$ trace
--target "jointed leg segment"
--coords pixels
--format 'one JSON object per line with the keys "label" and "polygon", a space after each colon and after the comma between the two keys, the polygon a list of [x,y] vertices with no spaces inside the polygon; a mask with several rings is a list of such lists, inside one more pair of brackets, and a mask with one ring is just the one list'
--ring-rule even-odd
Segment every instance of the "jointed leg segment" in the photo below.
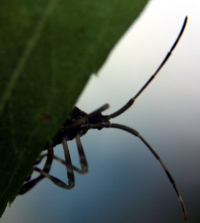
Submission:
{"label": "jointed leg segment", "polygon": [[[82,174],[86,173],[88,171],[88,167],[86,158],[84,152],[80,139],[80,135],[77,135],[76,139],[78,152],[79,154],[81,167],[80,169],[75,166],[71,164],[71,159],[68,147],[67,142],[63,139],[62,143],[64,151],[65,156],[65,160],[62,159],[54,155],[53,148],[49,145],[47,148],[47,153],[41,155],[38,160],[37,164],[41,162],[46,156],[47,158],[45,164],[42,170],[38,167],[34,167],[33,170],[34,171],[38,172],[40,175],[34,179],[30,180],[31,181],[27,180],[22,187],[19,193],[19,194],[23,194],[27,192],[31,189],[44,178],[48,178],[50,180],[55,184],[60,187],[67,189],[72,189],[74,186],[75,181],[74,179],[74,175],[73,171],[75,171]],[[68,184],[65,183],[59,179],[49,174],[52,165],[53,159],[54,159],[61,163],[66,167],[67,171]]]}

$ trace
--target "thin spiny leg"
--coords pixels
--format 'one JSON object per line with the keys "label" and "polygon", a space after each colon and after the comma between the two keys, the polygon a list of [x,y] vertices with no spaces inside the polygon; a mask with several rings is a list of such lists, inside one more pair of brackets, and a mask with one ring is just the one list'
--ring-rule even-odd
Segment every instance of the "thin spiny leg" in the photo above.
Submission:
{"label": "thin spiny leg", "polygon": [[52,146],[49,146],[47,154],[42,154],[39,159],[39,163],[46,155],[47,157],[47,159],[43,169],[41,170],[40,168],[36,167],[33,168],[33,170],[41,174],[36,178],[32,180],[31,180],[23,185],[19,193],[19,194],[23,194],[27,192],[31,189],[44,178],[47,178],[57,185],[61,187],[66,189],[70,189],[74,187],[74,179],[73,168],[71,162],[71,160],[67,144],[65,140],[62,141],[65,157],[65,164],[67,171],[67,176],[69,185],[65,184],[64,182],[53,176],[49,174],[49,173],[52,163],[54,156],[53,150]]}
{"label": "thin spiny leg", "polygon": [[[48,173],[49,173],[52,163],[53,159],[53,148],[48,144],[49,145],[45,148],[47,148],[48,152],[47,154],[44,154],[40,156],[38,162],[37,160],[37,164],[39,162],[40,163],[42,159],[46,156],[47,156],[47,158],[44,166],[42,171]],[[29,182],[24,183],[21,189],[20,190],[19,194],[21,194],[21,195],[29,191],[30,190],[45,177],[44,175],[40,175],[34,179],[27,181]],[[34,167],[32,172],[36,169]],[[30,175],[29,180],[31,176],[32,175]]]}
{"label": "thin spiny leg", "polygon": [[[51,144],[47,143],[44,150],[46,150],[49,152],[44,154],[43,154],[39,156],[39,157],[34,164],[34,166],[35,166],[41,163],[42,160],[46,157],[47,157],[47,159],[44,166],[43,170],[47,172],[49,172],[51,167],[53,154],[53,148],[49,145]],[[34,170],[32,170],[31,174],[27,177],[25,181],[29,181],[31,177]]]}
{"label": "thin spiny leg", "polygon": [[[47,157],[47,158],[46,162],[42,171],[40,168],[36,167],[33,168],[33,171],[39,172],[40,174],[41,175],[36,178],[31,180],[23,185],[22,189],[21,189],[19,194],[23,194],[27,192],[44,178],[46,177],[51,180],[55,183],[61,185],[65,187],[66,184],[62,182],[58,179],[48,174],[49,173],[52,162],[52,159],[54,159],[66,166],[68,165],[69,170],[71,167],[71,165],[67,164],[67,163],[71,162],[70,161],[67,153],[67,162],[60,158],[54,155],[52,147],[49,147],[48,149],[48,153],[42,154],[37,161],[37,164],[41,162],[43,159],[43,158]],[[81,169],[77,168],[76,166],[72,165],[72,167],[73,170],[82,174],[86,173],[88,170],[88,166],[84,151],[80,140],[80,136],[78,134],[76,138],[78,152],[79,154],[80,159]],[[69,174],[70,175],[69,179],[69,185],[71,184],[70,188],[74,187],[73,186],[74,179],[71,179],[74,177],[71,177],[71,170]]]}
{"label": "thin spiny leg", "polygon": [[67,143],[65,139],[63,139],[62,142],[63,147],[64,151],[66,165],[64,166],[66,166],[68,182],[68,185],[59,180],[57,182],[57,178],[53,177],[53,182],[57,184],[57,185],[66,189],[70,189],[74,187],[75,182],[74,177],[73,169],[71,161],[71,159]]}
{"label": "thin spiny leg", "polygon": [[[80,135],[77,135],[76,138],[77,147],[79,155],[79,157],[81,168],[77,168],[76,166],[72,165],[72,169],[77,172],[81,174],[87,173],[88,169],[88,166],[86,158],[82,144],[80,139]],[[54,155],[53,159],[54,158],[57,161],[61,163],[66,166],[66,161],[65,161],[62,159]]]}
{"label": "thin spiny leg", "polygon": [[80,135],[77,135],[76,138],[76,142],[78,150],[79,156],[81,167],[81,173],[86,173],[88,170],[88,165],[84,151],[80,138]]}
{"label": "thin spiny leg", "polygon": [[[73,171],[77,172],[81,174],[87,173],[85,171],[73,165],[72,164]],[[53,158],[60,163],[66,166],[66,161],[55,155],[54,156]]]}
{"label": "thin spiny leg", "polygon": [[170,50],[167,54],[164,59],[160,65],[154,73],[148,80],[144,85],[133,98],[132,98],[121,108],[117,111],[108,116],[110,117],[108,118],[113,118],[120,115],[121,114],[125,111],[131,106],[132,106],[135,101],[139,96],[147,87],[156,76],[167,61],[171,55],[173,51],[181,37],[186,26],[187,20],[187,16],[186,16],[182,27],[180,32],[176,40],[172,46]]}
{"label": "thin spiny leg", "polygon": [[[53,155],[53,159],[66,166],[66,161],[55,155]],[[79,173],[85,173],[87,172],[82,169],[77,168],[76,166],[72,165],[73,170]],[[43,158],[48,155],[49,154],[43,154]]]}
{"label": "thin spiny leg", "polygon": [[74,186],[74,181],[71,182],[70,180],[72,180],[68,178],[69,185],[68,185],[59,179],[49,174],[42,170],[37,167],[34,167],[34,171],[38,172],[39,173],[44,177],[50,180],[55,184],[60,187],[66,189],[72,189]]}
{"label": "thin spiny leg", "polygon": [[153,154],[159,162],[164,170],[169,179],[173,186],[175,190],[179,201],[181,205],[181,206],[184,216],[185,221],[187,218],[187,214],[186,210],[182,197],[178,188],[176,185],[175,181],[170,173],[168,169],[162,160],[159,156],[146,140],[140,135],[140,133],[133,129],[124,125],[113,123],[112,123],[110,127],[120,129],[128,132],[139,138],[148,148]]}
{"label": "thin spiny leg", "polygon": [[[75,183],[74,177],[73,170],[71,162],[71,158],[69,152],[68,146],[66,141],[63,138],[62,143],[64,151],[65,159],[65,164],[67,171],[68,185],[59,179],[51,175],[43,170],[39,169],[38,167],[34,167],[34,171],[39,172],[42,176],[47,178],[52,181],[56,185],[65,189],[72,189],[74,186],[74,181]],[[54,157],[54,156],[55,155],[51,156]]]}

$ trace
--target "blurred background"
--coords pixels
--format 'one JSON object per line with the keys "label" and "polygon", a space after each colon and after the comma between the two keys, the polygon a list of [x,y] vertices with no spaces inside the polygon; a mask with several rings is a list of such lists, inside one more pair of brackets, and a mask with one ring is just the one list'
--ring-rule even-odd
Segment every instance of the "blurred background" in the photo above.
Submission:
{"label": "blurred background", "polygon": [[[200,4],[198,0],[189,1],[151,0],[138,19],[121,39],[98,74],[92,76],[76,105],[81,109],[89,113],[105,103],[110,103],[110,108],[103,114],[109,114],[115,111],[132,98],[153,73],[161,62],[175,40],[181,28],[185,15],[189,16],[188,24],[182,38],[170,59],[151,85],[145,91],[128,111],[111,121],[127,125],[139,131],[144,138],[148,141],[161,157],[174,177],[183,197],[188,213],[188,222],[195,223],[200,222],[200,117],[200,16],[199,12]],[[89,171],[86,175],[75,174],[76,183],[75,188],[69,191],[57,187],[46,179],[41,182],[32,190],[24,196],[18,196],[12,205],[8,207],[1,219],[1,223],[27,222],[32,223],[46,222],[51,223],[57,222],[62,223],[67,222],[71,223],[130,222],[184,222],[181,208],[174,190],[159,163],[140,140],[129,134],[120,130],[110,129],[99,130],[91,130],[81,138],[89,165]],[[63,166],[55,162],[51,173],[62,180],[66,180],[66,171]],[[80,166],[75,143],[69,142],[70,151],[74,165]],[[58,146],[55,150],[57,155],[64,158],[62,148]]]}

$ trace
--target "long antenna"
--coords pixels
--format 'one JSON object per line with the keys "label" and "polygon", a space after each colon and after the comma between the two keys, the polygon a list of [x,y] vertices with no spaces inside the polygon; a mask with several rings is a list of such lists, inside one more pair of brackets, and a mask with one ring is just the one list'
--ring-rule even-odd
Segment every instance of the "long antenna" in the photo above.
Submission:
{"label": "long antenna", "polygon": [[156,76],[162,68],[167,61],[171,55],[176,46],[182,35],[186,26],[186,24],[188,19],[187,15],[184,20],[183,24],[178,36],[175,41],[170,50],[166,55],[162,62],[159,66],[154,73],[143,86],[134,97],[129,100],[124,106],[117,111],[113,113],[108,117],[113,118],[117,116],[118,116],[128,109],[135,101],[139,96],[147,87]]}

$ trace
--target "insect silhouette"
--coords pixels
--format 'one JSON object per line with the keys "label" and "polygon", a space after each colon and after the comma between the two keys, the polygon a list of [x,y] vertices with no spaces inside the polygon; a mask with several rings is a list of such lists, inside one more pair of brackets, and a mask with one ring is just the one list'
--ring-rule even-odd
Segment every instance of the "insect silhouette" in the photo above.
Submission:
{"label": "insect silhouette", "polygon": [[[115,112],[109,115],[104,115],[101,113],[109,107],[108,103],[89,114],[82,111],[75,106],[70,117],[65,121],[63,125],[53,139],[51,143],[47,143],[44,149],[47,153],[41,155],[36,162],[32,172],[26,179],[19,193],[19,194],[23,194],[27,192],[32,188],[40,181],[44,178],[47,178],[53,182],[53,183],[62,188],[69,189],[73,188],[75,183],[74,175],[74,171],[78,172],[82,174],[88,172],[88,167],[86,158],[80,138],[82,136],[86,134],[88,130],[92,129],[113,128],[120,129],[129,133],[137,137],[142,141],[155,157],[159,162],[173,186],[176,193],[182,209],[184,215],[184,219],[187,219],[187,214],[186,209],[184,204],[179,190],[171,174],[166,166],[162,160],[159,156],[147,141],[141,136],[139,132],[134,129],[127,126],[110,122],[110,119],[117,117],[123,113],[133,105],[136,100],[152,81],[156,76],[169,58],[176,46],[182,35],[186,25],[187,21],[187,17],[185,17],[182,27],[177,37],[170,50],[166,55],[162,62],[154,73],[147,81],[137,93],[134,97],[129,100],[125,105]],[[59,179],[49,174],[53,160],[56,160],[66,166],[68,182],[68,185]],[[75,139],[76,141],[81,167],[82,168],[78,168],[73,165],[72,164],[68,147],[67,141]],[[53,149],[57,144],[62,144],[64,150],[65,160],[62,159],[54,155]],[[38,168],[36,165],[40,163],[47,156],[43,169]],[[34,171],[38,172],[40,175],[34,179],[31,180],[31,176]]]}

